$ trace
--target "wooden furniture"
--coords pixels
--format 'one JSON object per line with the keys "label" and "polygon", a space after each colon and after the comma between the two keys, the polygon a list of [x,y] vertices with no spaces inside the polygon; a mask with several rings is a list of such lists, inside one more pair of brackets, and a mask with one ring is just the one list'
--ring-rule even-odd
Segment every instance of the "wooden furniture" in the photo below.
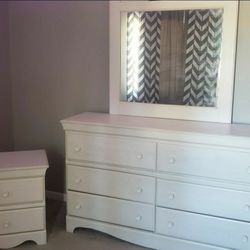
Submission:
{"label": "wooden furniture", "polygon": [[67,195],[67,214],[66,223],[68,232],[72,232],[76,227],[83,227],[95,229],[136,244],[156,249],[167,250],[216,250],[229,249],[246,250],[250,248],[250,126],[171,120],[91,113],[85,113],[61,121],[66,132]]}
{"label": "wooden furniture", "polygon": [[44,180],[45,172],[48,167],[48,164],[46,154],[44,150],[37,150],[33,151],[26,151],[6,152],[0,153],[0,249],[7,248],[16,246],[28,240],[34,241],[38,244],[45,244],[46,242],[45,200],[45,184]]}

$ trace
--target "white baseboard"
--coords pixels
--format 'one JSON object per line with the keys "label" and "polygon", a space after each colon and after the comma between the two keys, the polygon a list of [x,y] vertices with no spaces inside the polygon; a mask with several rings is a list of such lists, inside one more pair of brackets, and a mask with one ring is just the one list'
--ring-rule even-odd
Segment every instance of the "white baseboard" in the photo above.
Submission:
{"label": "white baseboard", "polygon": [[50,199],[59,200],[57,201],[62,201],[66,202],[66,195],[65,193],[61,193],[48,190],[46,190],[46,198]]}

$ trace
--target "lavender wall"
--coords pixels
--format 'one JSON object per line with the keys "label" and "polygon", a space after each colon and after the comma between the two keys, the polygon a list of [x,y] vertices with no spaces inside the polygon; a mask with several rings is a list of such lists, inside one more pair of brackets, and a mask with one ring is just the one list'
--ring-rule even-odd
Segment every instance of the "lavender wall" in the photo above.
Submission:
{"label": "lavender wall", "polygon": [[250,124],[250,114],[249,110],[250,104],[250,79],[249,68],[250,50],[249,46],[250,42],[250,1],[240,1],[239,18],[237,49],[236,63],[235,82],[234,104],[233,111],[233,123],[243,123]]}
{"label": "lavender wall", "polygon": [[8,5],[7,1],[1,1],[0,4],[0,151],[8,151],[12,149],[13,145],[12,131],[11,110],[11,90],[9,70],[9,50],[8,27]]}
{"label": "lavender wall", "polygon": [[50,168],[47,173],[46,188],[53,191],[64,192],[64,134],[59,121],[63,118],[85,111],[93,111],[108,112],[108,91],[109,43],[108,39],[109,33],[108,27],[109,21],[108,1],[71,1],[67,2],[51,1],[43,2],[39,1],[15,2],[10,1],[9,6],[11,71],[13,90],[13,114],[14,142],[16,150],[43,148],[47,150],[50,164]]}
{"label": "lavender wall", "polygon": [[[50,190],[64,192],[64,135],[59,120],[68,116],[85,111],[108,111],[109,88],[108,84],[109,58],[108,2],[104,1],[43,1],[15,1],[9,1],[9,42],[8,38],[8,11],[6,2],[0,2],[0,119],[0,150],[6,150],[12,148],[11,125],[11,106],[12,108],[14,143],[16,150],[43,148],[47,150],[50,164],[50,168],[47,173],[46,187]],[[234,106],[234,122],[241,122],[250,123],[248,108],[249,100],[249,87],[246,67],[247,63],[249,32],[247,33],[249,3],[243,1],[240,10],[240,20],[236,80],[236,92]],[[11,88],[8,67],[9,63],[11,65],[12,103],[10,94]],[[10,63],[7,55],[10,48]]]}

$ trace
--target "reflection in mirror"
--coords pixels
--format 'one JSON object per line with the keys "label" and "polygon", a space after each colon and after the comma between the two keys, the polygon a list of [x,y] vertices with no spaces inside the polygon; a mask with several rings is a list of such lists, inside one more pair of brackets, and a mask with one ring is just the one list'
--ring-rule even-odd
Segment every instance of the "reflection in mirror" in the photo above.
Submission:
{"label": "reflection in mirror", "polygon": [[122,34],[121,41],[122,55],[122,91],[121,95],[122,101],[182,105],[212,107],[216,107],[217,84],[219,72],[222,30],[223,9],[205,9],[201,10],[156,11],[144,12],[140,11],[132,12],[123,12],[121,16]]}

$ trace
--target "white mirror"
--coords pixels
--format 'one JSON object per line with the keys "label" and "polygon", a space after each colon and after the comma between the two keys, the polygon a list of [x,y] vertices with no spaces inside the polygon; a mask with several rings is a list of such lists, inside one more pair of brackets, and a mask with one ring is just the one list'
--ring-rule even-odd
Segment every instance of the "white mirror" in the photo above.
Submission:
{"label": "white mirror", "polygon": [[166,118],[223,122],[231,122],[231,116],[234,74],[234,64],[237,22],[237,2],[231,1],[152,1],[116,1],[110,3],[110,113],[119,114],[157,117]]}

